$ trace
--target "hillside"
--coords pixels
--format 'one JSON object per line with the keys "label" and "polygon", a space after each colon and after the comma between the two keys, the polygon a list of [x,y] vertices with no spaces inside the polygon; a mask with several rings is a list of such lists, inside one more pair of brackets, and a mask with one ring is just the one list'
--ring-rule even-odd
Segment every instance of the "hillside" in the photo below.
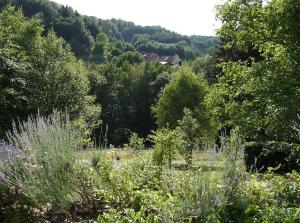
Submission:
{"label": "hillside", "polygon": [[9,4],[14,5],[22,9],[27,17],[37,17],[42,20],[46,30],[53,29],[57,34],[65,39],[71,46],[72,50],[78,58],[90,59],[95,45],[95,40],[98,34],[105,33],[108,37],[110,41],[123,41],[132,44],[135,49],[143,53],[156,53],[160,55],[167,55],[172,56],[177,55],[184,60],[191,60],[199,56],[212,53],[212,52],[218,41],[216,37],[204,36],[184,36],[158,26],[147,26],[145,27],[136,25],[132,22],[114,19],[108,20],[104,20],[94,17],[81,15],[70,7],[61,5],[47,0],[2,0],[0,3],[0,9]]}

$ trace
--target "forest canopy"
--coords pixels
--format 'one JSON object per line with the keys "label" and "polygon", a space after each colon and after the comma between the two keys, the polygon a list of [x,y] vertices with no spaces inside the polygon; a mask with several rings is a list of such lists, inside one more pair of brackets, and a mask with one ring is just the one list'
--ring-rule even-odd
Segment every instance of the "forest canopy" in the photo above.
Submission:
{"label": "forest canopy", "polygon": [[211,54],[219,40],[215,37],[197,36],[184,36],[165,29],[159,26],[146,26],[146,27],[135,25],[134,23],[115,19],[107,20],[99,19],[94,17],[81,15],[70,7],[61,5],[47,0],[4,0],[0,2],[0,8],[10,4],[22,9],[26,17],[36,17],[41,19],[46,30],[53,29],[57,35],[64,38],[71,46],[71,48],[77,57],[87,60],[91,59],[96,42],[97,36],[102,33],[106,34],[111,41],[123,41],[134,46],[135,50],[144,53],[157,53],[161,55],[177,55],[184,60],[190,60],[205,54]]}

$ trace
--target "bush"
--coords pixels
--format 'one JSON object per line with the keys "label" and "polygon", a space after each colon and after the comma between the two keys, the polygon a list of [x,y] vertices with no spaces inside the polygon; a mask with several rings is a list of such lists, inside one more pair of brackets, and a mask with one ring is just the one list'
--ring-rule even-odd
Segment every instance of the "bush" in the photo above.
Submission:
{"label": "bush", "polygon": [[137,212],[132,209],[126,209],[123,211],[119,211],[112,209],[109,213],[105,213],[103,216],[99,216],[97,220],[98,223],[116,223],[114,222],[123,223],[131,222],[140,223],[158,223],[158,217],[152,214],[146,214],[142,212],[144,211],[139,211]]}
{"label": "bush", "polygon": [[154,147],[153,160],[155,164],[161,167],[164,165],[169,165],[167,166],[171,169],[172,160],[174,159],[176,154],[184,145],[184,141],[182,138],[182,136],[178,131],[174,130],[170,130],[166,128],[163,128],[158,130],[148,137],[154,143]]}
{"label": "bush", "polygon": [[201,131],[200,126],[197,120],[193,116],[192,112],[188,109],[184,108],[184,115],[182,119],[178,121],[178,127],[176,128],[178,132],[182,135],[182,139],[184,140],[184,147],[180,148],[180,152],[183,156],[186,162],[187,166],[191,166],[192,165],[193,155],[193,151],[197,150],[199,148],[201,139]]}
{"label": "bush", "polygon": [[131,160],[125,168],[125,172],[124,175],[127,175],[128,179],[129,180],[134,182],[134,189],[139,190],[148,189],[153,190],[157,190],[161,189],[161,172],[160,168],[155,165],[153,165],[151,154],[150,155],[146,154],[145,156],[143,153],[143,156],[139,156]]}
{"label": "bush", "polygon": [[35,206],[31,200],[21,191],[14,187],[10,187],[10,188],[5,185],[0,183],[0,198],[1,196],[0,203],[0,222],[10,223],[23,222],[27,222],[32,223],[37,222],[41,222],[41,220],[45,220],[45,211],[49,210],[52,206]]}
{"label": "bush", "polygon": [[246,181],[247,183],[240,187],[236,194],[235,199],[232,200],[231,206],[231,220],[239,220],[235,217],[239,215],[240,222],[263,222],[270,223],[274,222],[295,223],[299,222],[300,218],[300,212],[299,208],[300,200],[300,177],[299,173],[294,172],[285,176],[280,176],[270,172],[258,175],[253,175]]}
{"label": "bush", "polygon": [[257,143],[253,142],[248,144],[245,149],[245,153],[246,155],[245,159],[248,170],[252,170],[266,171],[269,167],[276,168],[278,172],[290,172],[294,170],[300,171],[300,145],[291,143],[281,142],[272,141],[272,142],[261,143]]}
{"label": "bush", "polygon": [[23,158],[15,160],[14,162],[5,164],[1,168],[5,176],[4,183],[10,187],[14,187],[23,192],[35,205],[44,206],[50,203],[54,209],[58,209],[68,207],[72,201],[77,198],[74,195],[73,174],[76,161],[76,152],[78,149],[78,138],[77,131],[72,125],[69,120],[68,115],[56,111],[54,114],[48,117],[43,117],[37,116],[29,118],[26,122],[19,123],[18,128],[15,124],[14,130],[8,136],[10,143],[16,145],[25,154]]}
{"label": "bush", "polygon": [[132,133],[130,138],[129,139],[129,143],[124,145],[124,147],[133,152],[138,152],[144,149],[146,147],[144,146],[145,140],[142,138],[138,137],[138,134],[136,133]]}

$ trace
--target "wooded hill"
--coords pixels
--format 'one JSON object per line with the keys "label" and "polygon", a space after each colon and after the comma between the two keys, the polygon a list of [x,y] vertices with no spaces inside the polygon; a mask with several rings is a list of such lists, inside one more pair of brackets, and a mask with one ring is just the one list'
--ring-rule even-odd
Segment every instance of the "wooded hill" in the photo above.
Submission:
{"label": "wooded hill", "polygon": [[77,57],[89,60],[93,59],[93,50],[96,44],[97,35],[105,33],[109,40],[119,42],[119,47],[115,49],[115,54],[127,48],[133,48],[143,53],[156,53],[160,55],[167,55],[172,56],[177,55],[183,60],[192,60],[199,56],[212,53],[218,41],[217,37],[205,36],[185,36],[168,30],[159,26],[139,26],[127,21],[113,19],[109,20],[105,20],[90,16],[81,15],[70,7],[61,5],[47,0],[0,0],[0,9],[9,4],[22,8],[26,17],[37,17],[42,20],[46,30],[53,29],[57,34],[65,39],[71,46],[72,50]]}

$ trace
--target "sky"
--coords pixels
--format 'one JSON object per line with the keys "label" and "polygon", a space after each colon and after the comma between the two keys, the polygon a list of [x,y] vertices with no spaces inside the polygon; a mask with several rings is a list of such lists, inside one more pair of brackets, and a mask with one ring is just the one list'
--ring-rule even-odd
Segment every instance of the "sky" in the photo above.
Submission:
{"label": "sky", "polygon": [[142,0],[54,0],[54,1],[64,5],[70,6],[81,14],[99,17],[97,18],[108,19],[115,18],[133,22],[138,25],[146,26],[147,25],[158,25],[181,34],[188,35],[215,35],[215,30],[219,27],[219,23],[215,19],[215,5],[224,2],[220,0]]}

